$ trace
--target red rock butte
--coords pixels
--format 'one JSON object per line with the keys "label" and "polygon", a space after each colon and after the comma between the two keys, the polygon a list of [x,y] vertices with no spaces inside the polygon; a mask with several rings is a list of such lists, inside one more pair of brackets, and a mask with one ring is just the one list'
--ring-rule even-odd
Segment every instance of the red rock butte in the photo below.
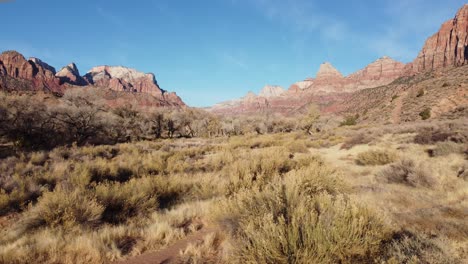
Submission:
{"label": "red rock butte", "polygon": [[14,79],[20,81],[24,89],[62,93],[68,88],[79,87],[93,86],[110,89],[121,92],[127,92],[143,94],[147,94],[160,101],[159,105],[185,106],[182,100],[174,93],[165,91],[159,87],[154,74],[150,73],[143,73],[136,70],[120,66],[100,66],[92,68],[85,76],[81,76],[76,65],[72,63],[64,67],[56,73],[54,68],[42,61],[36,58],[25,59],[23,55],[15,51],[5,51],[0,56],[0,89],[13,90],[18,89],[18,85],[7,81],[7,78]]}

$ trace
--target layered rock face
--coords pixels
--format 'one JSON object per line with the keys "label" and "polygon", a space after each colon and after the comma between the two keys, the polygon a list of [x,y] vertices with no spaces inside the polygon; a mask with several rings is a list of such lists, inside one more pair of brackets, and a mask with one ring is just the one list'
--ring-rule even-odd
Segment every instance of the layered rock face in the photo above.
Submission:
{"label": "layered rock face", "polygon": [[82,86],[88,84],[84,78],[80,76],[80,75],[79,71],[77,67],[74,63],[70,63],[70,64],[64,67],[58,72],[56,73],[56,77],[60,78],[61,84],[66,83],[68,83],[74,85]]}
{"label": "layered rock face", "polygon": [[316,80],[324,80],[328,81],[333,80],[338,80],[342,78],[343,78],[343,76],[331,63],[327,62],[321,64],[319,70],[316,75]]}
{"label": "layered rock face", "polygon": [[347,77],[344,83],[344,90],[348,92],[356,91],[367,88],[371,88],[379,86],[386,85],[390,83],[396,79],[404,75],[405,68],[405,64],[397,61],[387,56],[385,56],[368,65],[363,69],[356,72],[352,74]]}
{"label": "layered rock face", "polygon": [[[31,58],[28,60],[21,54],[15,51],[9,51],[1,53],[0,57],[0,75],[29,82],[32,89],[37,90],[47,90],[55,92],[62,91],[58,80],[55,76],[55,69],[49,65],[36,58]],[[13,87],[2,87],[5,88],[15,88]]]}
{"label": "layered rock face", "polygon": [[390,83],[401,76],[405,69],[405,65],[388,57],[382,57],[357,72],[345,77],[329,62],[321,64],[315,78],[311,78],[295,83],[286,91],[275,86],[266,86],[259,94],[259,96],[249,95],[239,99],[226,102],[220,103],[210,109],[215,113],[226,114],[253,113],[267,109],[283,113],[294,111],[294,109],[300,109],[312,101],[319,101],[325,105],[329,102],[343,97],[344,95],[364,89],[385,85]]}
{"label": "layered rock face", "polygon": [[285,93],[286,92],[281,86],[277,86],[267,85],[260,91],[259,96],[267,98],[272,97],[276,97],[281,95]]}
{"label": "layered rock face", "polygon": [[41,67],[46,71],[51,72],[49,73],[55,74],[56,72],[55,68],[49,65],[41,60],[37,58],[32,57],[28,59],[30,61],[37,65]]}
{"label": "layered rock face", "polygon": [[429,38],[420,52],[417,58],[409,66],[410,70],[414,73],[422,72],[450,66],[461,66],[468,63],[468,4],[465,4],[458,12],[454,18],[444,23],[438,32]]}
{"label": "layered rock face", "polygon": [[[148,94],[152,96],[145,105],[174,106],[185,106],[182,100],[174,93],[170,93],[163,90],[157,84],[154,74],[150,73],[142,73],[135,70],[123,67],[100,66],[91,69],[84,77],[80,76],[77,66],[73,63],[66,66],[56,73],[54,68],[42,61],[36,58],[25,59],[23,55],[15,51],[7,51],[0,54],[0,88],[8,90],[42,90],[63,93],[65,89],[75,86],[96,86],[122,92],[134,92],[144,94]],[[145,102],[139,94],[139,102]],[[151,102],[156,100],[158,103]]]}
{"label": "layered rock face", "polygon": [[401,77],[405,69],[405,64],[394,60],[386,56],[385,56],[373,62],[364,68],[346,77],[342,76],[342,74],[328,62],[322,64],[320,67],[315,79],[309,78],[303,81],[295,83],[289,88],[289,92],[297,93],[302,91],[316,94],[331,93],[353,92],[358,90],[375,87],[388,84],[400,77]]}
{"label": "layered rock face", "polygon": [[13,78],[30,79],[34,78],[34,70],[32,64],[25,59],[24,56],[17,52],[13,51],[3,52],[0,56],[0,62],[3,66],[4,71],[5,75],[7,75]]}
{"label": "layered rock face", "polygon": [[99,86],[106,87],[118,91],[125,91],[147,93],[157,96],[161,96],[164,92],[157,84],[154,74],[150,73],[145,73],[139,72],[134,69],[118,66],[113,67],[111,66],[100,66],[93,68],[85,75],[85,79],[90,83]]}
{"label": "layered rock face", "polygon": [[116,91],[144,93],[149,94],[172,105],[183,106],[185,105],[181,99],[173,92],[170,93],[160,88],[157,82],[154,74],[140,72],[134,69],[118,66],[99,66],[91,69],[84,77],[87,82],[92,85],[109,88]]}

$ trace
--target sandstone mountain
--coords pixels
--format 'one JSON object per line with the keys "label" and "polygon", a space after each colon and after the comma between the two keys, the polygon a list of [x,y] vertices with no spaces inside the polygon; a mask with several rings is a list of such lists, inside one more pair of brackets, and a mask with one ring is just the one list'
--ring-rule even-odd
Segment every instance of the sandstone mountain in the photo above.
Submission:
{"label": "sandstone mountain", "polygon": [[349,76],[345,77],[335,68],[328,62],[323,63],[319,68],[315,78],[309,78],[303,81],[295,83],[286,91],[270,86],[264,87],[257,97],[247,96],[240,99],[230,101],[217,104],[210,109],[212,112],[220,114],[231,114],[254,113],[258,111],[265,111],[269,108],[276,112],[286,113],[309,103],[312,98],[335,98],[336,94],[353,92],[364,89],[388,84],[400,76],[404,69],[405,65],[388,57],[384,57],[372,63],[363,69]]}
{"label": "sandstone mountain", "polygon": [[468,63],[468,4],[465,4],[458,12],[454,18],[444,23],[441,27],[439,31],[428,39],[416,59],[408,67],[414,72],[421,72],[451,66],[460,66]]}
{"label": "sandstone mountain", "polygon": [[77,67],[74,63],[70,63],[70,64],[62,68],[56,75],[61,81],[62,85],[64,83],[81,86],[88,84],[84,78],[80,76],[80,75],[79,71]]}
{"label": "sandstone mountain", "polygon": [[[184,102],[174,93],[168,92],[160,88],[157,82],[154,74],[138,72],[137,70],[119,66],[114,67],[110,66],[100,66],[92,68],[85,76],[81,76],[76,65],[72,63],[64,67],[56,73],[55,69],[46,63],[36,58],[25,59],[23,55],[15,51],[5,51],[0,56],[0,89],[7,90],[41,91],[50,92],[61,94],[67,89],[79,87],[92,87],[90,86],[105,88],[120,92],[122,97],[128,98],[129,97],[126,93],[138,94],[139,101],[146,105],[157,106],[185,106]],[[140,99],[145,95],[147,99]]]}
{"label": "sandstone mountain", "polygon": [[[45,90],[54,92],[58,92],[62,91],[62,87],[60,86],[60,82],[55,76],[55,69],[38,59],[32,58],[28,60],[21,54],[15,51],[7,51],[0,54],[0,77],[2,77],[0,83],[0,88],[4,89],[13,90],[18,89]],[[18,80],[19,85],[10,85],[14,80]]]}
{"label": "sandstone mountain", "polygon": [[[428,39],[418,56],[412,63],[404,64],[385,56],[371,63],[364,68],[348,76],[344,77],[334,66],[327,62],[320,66],[315,78],[309,78],[292,84],[287,91],[278,95],[267,97],[262,97],[262,100],[245,100],[245,97],[240,99],[218,104],[208,110],[215,113],[225,115],[250,114],[266,112],[273,112],[291,115],[302,110],[312,103],[319,105],[323,112],[342,114],[349,114],[353,112],[359,113],[358,109],[352,106],[359,105],[366,108],[370,105],[381,110],[384,105],[372,104],[375,98],[381,98],[377,91],[386,94],[390,93],[394,96],[399,97],[398,91],[405,92],[403,88],[393,85],[403,79],[421,76],[425,76],[426,72],[434,72],[449,75],[451,68],[468,64],[468,4],[465,4],[458,12],[454,18],[444,23],[438,33]],[[447,93],[438,94],[441,100],[454,100],[446,98],[453,95],[449,88],[444,87]],[[459,82],[451,88],[465,87],[458,77]],[[465,101],[456,100],[462,106]],[[453,110],[451,107],[445,108],[440,109]],[[400,118],[393,118],[393,120],[405,120]],[[464,76],[463,71],[457,71]]]}
{"label": "sandstone mountain", "polygon": [[271,97],[276,97],[281,95],[285,93],[286,92],[281,86],[271,85],[267,85],[260,91],[259,96],[262,97],[268,98]]}

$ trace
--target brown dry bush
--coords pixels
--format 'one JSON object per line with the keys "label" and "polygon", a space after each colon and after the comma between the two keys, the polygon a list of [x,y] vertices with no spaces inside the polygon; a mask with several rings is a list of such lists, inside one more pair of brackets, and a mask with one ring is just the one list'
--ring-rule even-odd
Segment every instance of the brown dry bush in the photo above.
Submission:
{"label": "brown dry bush", "polygon": [[389,240],[383,242],[381,246],[381,252],[379,259],[384,263],[391,264],[396,263],[415,263],[452,264],[462,264],[461,260],[454,256],[453,255],[455,254],[439,241],[422,234],[416,234],[406,230],[395,232]]}
{"label": "brown dry bush", "polygon": [[433,144],[438,142],[451,141],[457,143],[468,143],[468,136],[465,132],[451,131],[436,129],[424,129],[416,135],[414,139],[414,143],[419,144]]}
{"label": "brown dry bush", "polygon": [[389,183],[393,183],[407,185],[413,187],[434,187],[438,182],[436,178],[425,168],[423,164],[419,164],[412,160],[408,159],[403,159],[393,164],[390,164],[388,167],[384,168],[378,173],[377,178],[382,181]]}
{"label": "brown dry bush", "polygon": [[274,147],[244,152],[237,152],[233,163],[225,167],[223,171],[230,181],[227,187],[227,194],[232,194],[242,189],[261,188],[270,182],[275,176],[284,174],[293,169],[296,165],[290,153],[284,147]]}
{"label": "brown dry bush", "polygon": [[149,179],[143,179],[139,180],[133,179],[126,183],[105,183],[97,185],[95,192],[97,201],[105,207],[102,218],[104,222],[113,223],[121,223],[128,219],[137,216],[144,216],[154,211],[158,208],[157,190],[155,184]]}
{"label": "brown dry bush", "polygon": [[98,203],[94,197],[88,193],[77,190],[70,192],[59,189],[53,192],[46,192],[38,199],[38,203],[27,211],[22,219],[16,227],[21,232],[29,232],[37,228],[48,227],[54,228],[55,227],[72,228],[76,226],[86,226],[90,227],[95,226],[100,222],[104,207]]}
{"label": "brown dry bush", "polygon": [[356,163],[359,165],[365,166],[370,165],[385,165],[396,161],[397,160],[397,156],[394,152],[390,151],[382,150],[371,150],[357,154]]}
{"label": "brown dry bush", "polygon": [[429,152],[430,156],[434,157],[445,156],[452,154],[463,154],[464,149],[465,151],[465,146],[462,144],[458,144],[454,142],[450,141],[446,141],[442,142],[437,142],[435,147],[434,149],[430,149]]}
{"label": "brown dry bush", "polygon": [[362,134],[363,133],[356,134],[358,135],[353,136],[345,141],[341,147],[341,149],[345,149],[348,150],[352,148],[357,145],[360,145],[367,144],[373,141],[375,139],[371,136]]}
{"label": "brown dry bush", "polygon": [[229,224],[232,231],[232,243],[237,247],[232,251],[233,256],[231,262],[240,263],[355,263],[371,261],[378,255],[380,242],[388,236],[388,229],[378,217],[370,211],[356,204],[346,196],[341,194],[339,185],[332,175],[323,174],[329,170],[321,168],[319,163],[314,163],[304,171],[300,172],[291,171],[284,179],[277,177],[263,190],[248,190],[240,192],[229,201],[223,208],[228,208],[227,213],[219,220],[225,225]]}

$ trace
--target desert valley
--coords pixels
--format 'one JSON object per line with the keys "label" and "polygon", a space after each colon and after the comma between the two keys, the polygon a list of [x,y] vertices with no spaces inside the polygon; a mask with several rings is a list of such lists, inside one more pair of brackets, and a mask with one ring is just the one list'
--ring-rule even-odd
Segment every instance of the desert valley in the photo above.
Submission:
{"label": "desert valley", "polygon": [[305,77],[286,88],[267,84],[258,94],[250,92],[241,98],[218,103],[210,107],[191,107],[173,91],[167,91],[158,84],[157,75],[122,66],[95,66],[82,76],[74,62],[58,70],[38,58],[28,58],[13,49],[0,54],[0,263],[342,263],[468,263],[468,4],[464,4],[434,35],[430,36],[412,62],[405,64],[385,55],[357,71],[345,76],[329,62],[311,66],[319,69],[314,78]]}

